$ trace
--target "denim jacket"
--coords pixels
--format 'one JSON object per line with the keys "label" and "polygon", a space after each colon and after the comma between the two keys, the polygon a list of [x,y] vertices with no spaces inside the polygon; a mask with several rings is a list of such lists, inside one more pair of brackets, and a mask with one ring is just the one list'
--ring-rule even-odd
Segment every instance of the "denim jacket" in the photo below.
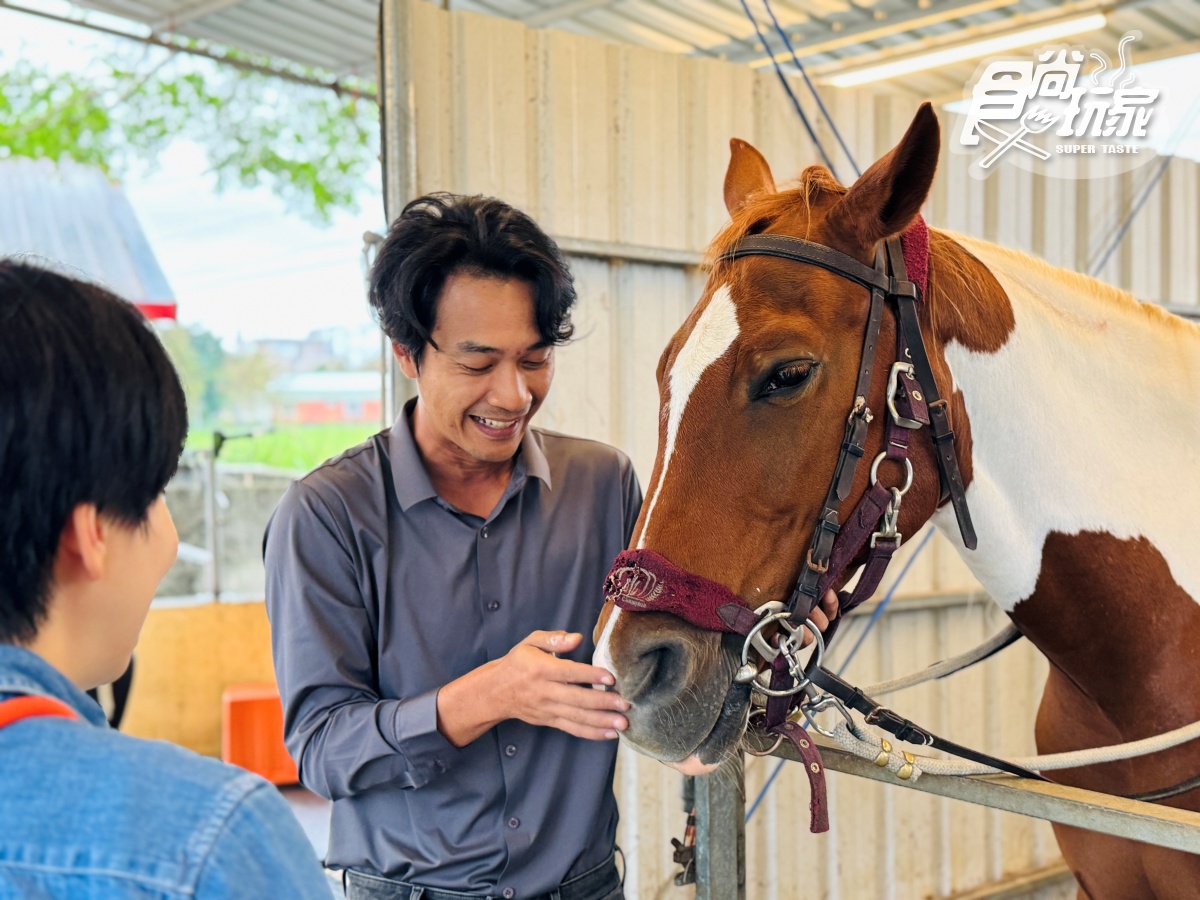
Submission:
{"label": "denim jacket", "polygon": [[43,695],[65,701],[81,719],[45,718],[23,720],[0,729],[0,900],[15,898],[173,898],[278,897],[329,900],[332,892],[312,849],[285,801],[271,785],[254,775],[163,742],[135,739],[110,729],[99,706],[40,657],[20,648],[0,644],[0,702],[16,695]]}

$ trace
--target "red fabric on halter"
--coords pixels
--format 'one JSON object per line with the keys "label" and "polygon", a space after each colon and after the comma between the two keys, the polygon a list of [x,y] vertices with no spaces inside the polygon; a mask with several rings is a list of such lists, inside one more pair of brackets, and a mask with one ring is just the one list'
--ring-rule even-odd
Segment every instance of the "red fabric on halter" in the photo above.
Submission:
{"label": "red fabric on halter", "polygon": [[[722,585],[682,569],[653,550],[626,550],[618,555],[605,582],[605,597],[621,609],[638,612],[651,611],[670,613],[702,629],[745,634],[745,628],[722,617],[719,610],[730,605],[750,612],[738,597]],[[756,618],[750,613],[751,624]]]}
{"label": "red fabric on halter", "polygon": [[0,702],[0,729],[16,722],[31,718],[44,717],[60,717],[74,720],[79,718],[76,712],[67,704],[51,697],[34,695],[24,695]]}
{"label": "red fabric on halter", "polygon": [[918,285],[923,299],[927,291],[927,285],[930,249],[929,242],[929,230],[922,216],[918,216],[911,226],[901,236],[901,243],[908,280]]}

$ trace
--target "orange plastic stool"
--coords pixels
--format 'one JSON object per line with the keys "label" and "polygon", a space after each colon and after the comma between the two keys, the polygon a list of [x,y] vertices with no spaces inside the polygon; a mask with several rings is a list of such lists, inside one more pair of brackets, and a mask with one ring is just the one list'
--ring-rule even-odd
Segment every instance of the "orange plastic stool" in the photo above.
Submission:
{"label": "orange plastic stool", "polygon": [[281,703],[276,685],[271,683],[247,683],[227,686],[222,695],[222,760],[254,772],[277,785],[298,783],[297,768],[286,750],[283,739],[283,719]]}

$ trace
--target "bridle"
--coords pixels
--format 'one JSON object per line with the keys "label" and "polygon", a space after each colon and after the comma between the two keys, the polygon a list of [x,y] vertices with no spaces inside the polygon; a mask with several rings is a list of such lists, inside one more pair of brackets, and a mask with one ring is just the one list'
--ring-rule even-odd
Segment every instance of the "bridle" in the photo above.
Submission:
{"label": "bridle", "polygon": [[[908,449],[912,432],[929,426],[939,470],[942,502],[950,499],[964,546],[973,550],[978,544],[967,504],[946,400],[939,396],[917,315],[922,288],[908,278],[902,241],[892,237],[877,251],[874,268],[827,246],[788,236],[756,235],[743,238],[722,257],[725,262],[762,255],[816,266],[869,289],[870,301],[854,395],[833,476],[794,590],[787,604],[775,600],[752,610],[724,586],[684,571],[653,551],[636,550],[620,553],[605,585],[606,597],[625,611],[667,611],[702,629],[741,634],[745,638],[734,682],[749,685],[765,702],[750,715],[762,715],[764,731],[777,737],[773,747],[753,755],[771,754],[786,738],[804,762],[811,789],[811,830],[828,831],[827,799],[820,751],[797,720],[802,715],[810,727],[829,738],[837,737],[818,723],[815,715],[828,709],[840,713],[853,733],[858,727],[849,710],[857,710],[872,724],[905,742],[933,748],[1024,778],[1047,781],[1039,774],[940,737],[897,714],[822,666],[825,647],[843,616],[874,594],[902,538],[897,527],[902,500],[914,480]],[[874,415],[868,406],[884,309],[891,305],[896,319],[896,347],[887,382],[884,448],[872,462],[868,489],[848,517],[839,513],[854,481]],[[839,614],[823,635],[808,616],[819,600],[867,546],[867,558],[854,590],[838,592]],[[1164,789],[1130,797],[1155,802],[1197,788],[1199,775]],[[905,476],[901,486],[885,486],[877,475],[884,460],[903,465]],[[914,774],[913,757],[905,752],[896,776],[906,780]],[[886,739],[875,764],[891,767],[894,756]],[[816,644],[806,663],[799,660],[806,630]],[[924,222],[919,219],[907,236],[928,242]],[[1012,642],[1020,633],[972,660],[978,662]],[[769,662],[768,672],[760,672],[754,654]]]}
{"label": "bridle", "polygon": [[[789,602],[772,601],[752,611],[727,589],[678,568],[651,550],[626,551],[619,556],[606,583],[606,595],[620,608],[631,611],[658,610],[672,613],[701,628],[742,634],[741,666],[733,678],[765,698],[763,727],[780,741],[788,738],[804,760],[812,786],[812,827],[815,832],[828,828],[822,765],[815,743],[790,715],[797,708],[815,730],[829,735],[815,720],[816,713],[834,708],[853,725],[848,709],[858,709],[868,720],[906,742],[934,747],[1026,778],[1041,779],[1040,775],[942,739],[881,705],[821,666],[825,645],[843,616],[874,594],[903,538],[897,528],[902,502],[914,479],[908,444],[914,431],[929,426],[939,470],[942,501],[950,500],[964,545],[971,550],[978,544],[967,503],[946,399],[940,397],[919,323],[920,287],[909,279],[900,237],[887,240],[877,251],[873,267],[828,246],[780,234],[742,237],[721,259],[726,262],[762,255],[815,266],[869,289],[870,299],[857,379],[834,473]],[[868,406],[884,312],[890,305],[896,320],[896,348],[887,376],[884,448],[871,463],[870,486],[849,515],[842,517],[840,508],[848,496],[865,453],[869,427],[876,416]],[[826,591],[841,577],[866,546],[868,556],[853,591],[839,591],[839,614],[823,636],[808,616]],[[885,486],[878,474],[885,460],[903,466],[903,484]],[[812,634],[816,645],[806,664],[799,660],[805,629]],[[912,239],[928,241],[926,225],[918,218]],[[760,672],[754,654],[769,662],[769,672]],[[766,633],[773,624],[779,629],[770,639]]]}
{"label": "bridle", "polygon": [[[808,614],[869,540],[868,560],[856,588],[841,601],[840,612],[848,612],[873,594],[902,538],[896,529],[902,500],[912,483],[913,470],[907,451],[911,434],[921,427],[930,427],[938,465],[943,501],[948,498],[954,509],[962,540],[967,549],[975,549],[977,541],[965,496],[948,409],[948,401],[939,396],[916,311],[922,291],[908,276],[900,238],[889,239],[877,252],[874,268],[828,246],[777,234],[743,237],[723,258],[729,261],[755,256],[769,256],[816,266],[869,289],[870,303],[856,384],[834,473],[793,593],[783,611],[795,619]],[[886,395],[887,418],[884,448],[872,462],[870,486],[851,514],[842,521],[839,509],[851,490],[874,414],[868,406],[884,309],[893,306],[897,323],[896,351],[889,371]],[[906,475],[902,486],[885,486],[878,476],[880,464],[886,460],[902,465]],[[928,241],[924,222],[919,220],[919,239]]]}

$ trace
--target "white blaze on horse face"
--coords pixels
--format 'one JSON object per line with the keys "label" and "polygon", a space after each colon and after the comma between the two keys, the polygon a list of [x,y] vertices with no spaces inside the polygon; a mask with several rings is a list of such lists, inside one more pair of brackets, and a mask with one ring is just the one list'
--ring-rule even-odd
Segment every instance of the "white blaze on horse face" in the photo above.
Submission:
{"label": "white blaze on horse face", "polygon": [[1007,612],[1034,592],[1041,566],[1044,544],[1049,533],[1104,532],[1124,541],[1143,537],[1163,555],[1177,584],[1200,602],[1200,554],[1196,554],[1195,510],[1200,509],[1200,481],[1195,475],[1200,458],[1200,415],[1196,411],[1195,391],[1200,384],[1200,328],[1145,307],[1109,288],[1012,251],[956,235],[956,239],[989,268],[1009,296],[1016,327],[997,353],[978,353],[952,342],[944,350],[957,387],[962,390],[971,427],[973,478],[966,493],[978,535],[978,551],[963,551],[949,504],[933,520],[957,547],[979,581]]}
{"label": "white blaze on horse face", "polygon": [[[644,547],[647,530],[667,474],[683,414],[690,396],[705,371],[729,349],[739,332],[736,310],[727,285],[722,285],[712,295],[707,306],[691,331],[677,357],[668,378],[669,390],[668,424],[659,481],[651,487],[646,515],[638,543],[639,549]],[[622,610],[612,608],[593,655],[593,664],[617,675],[608,644]]]}
{"label": "white blaze on horse face", "polygon": [[726,353],[739,333],[736,308],[727,285],[721,285],[712,295],[708,304],[685,341],[668,376],[669,394],[667,429],[659,480],[652,488],[650,503],[639,540],[639,549],[644,547],[645,537],[669,470],[681,421],[690,396],[706,370]]}

